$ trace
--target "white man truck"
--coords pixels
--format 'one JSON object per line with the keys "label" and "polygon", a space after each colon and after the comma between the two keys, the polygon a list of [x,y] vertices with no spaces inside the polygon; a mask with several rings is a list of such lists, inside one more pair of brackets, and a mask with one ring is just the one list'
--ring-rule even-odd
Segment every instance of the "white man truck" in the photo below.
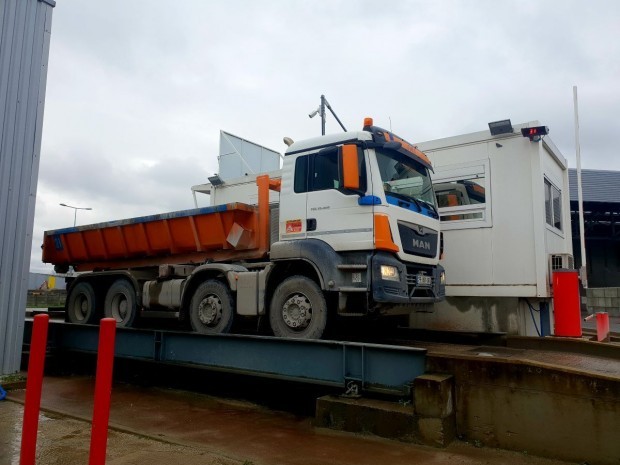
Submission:
{"label": "white man truck", "polygon": [[[93,323],[99,316],[114,317],[120,326],[132,326],[138,316],[171,317],[189,320],[194,331],[202,333],[229,332],[235,317],[268,317],[273,334],[280,337],[320,338],[325,330],[328,312],[350,316],[407,314],[415,304],[431,304],[445,298],[445,273],[439,262],[443,246],[435,196],[430,177],[431,164],[426,155],[400,137],[373,125],[372,119],[365,118],[363,131],[329,135],[292,143],[285,153],[280,180],[257,176],[258,205],[234,203],[44,232],[43,260],[62,272],[71,266],[80,273],[67,281],[66,319],[74,323]],[[269,189],[280,191],[279,202],[269,205]]]}

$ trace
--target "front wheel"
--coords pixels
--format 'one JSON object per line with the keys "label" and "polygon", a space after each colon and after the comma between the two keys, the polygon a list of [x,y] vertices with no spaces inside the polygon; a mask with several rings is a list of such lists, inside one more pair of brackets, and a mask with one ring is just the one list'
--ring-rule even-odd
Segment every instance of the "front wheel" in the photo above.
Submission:
{"label": "front wheel", "polygon": [[133,285],[127,279],[117,279],[111,286],[106,294],[104,306],[104,313],[106,318],[115,318],[118,327],[131,327],[137,315],[137,296]]}
{"label": "front wheel", "polygon": [[228,288],[222,282],[215,280],[208,280],[199,285],[191,299],[189,311],[190,322],[193,330],[199,333],[206,334],[212,334],[225,333],[229,332],[233,322],[234,312],[233,298]]}
{"label": "front wheel", "polygon": [[279,337],[313,339],[319,339],[323,334],[327,321],[327,305],[323,293],[317,284],[309,278],[304,276],[292,276],[279,284],[275,291],[271,302],[269,319],[272,330],[275,336]]}

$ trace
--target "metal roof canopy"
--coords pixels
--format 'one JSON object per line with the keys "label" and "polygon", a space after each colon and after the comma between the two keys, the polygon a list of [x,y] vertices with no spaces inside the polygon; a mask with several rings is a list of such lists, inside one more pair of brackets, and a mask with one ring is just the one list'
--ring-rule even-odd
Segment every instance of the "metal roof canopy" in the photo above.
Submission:
{"label": "metal roof canopy", "polygon": [[0,4],[0,215],[2,219],[0,226],[0,375],[17,372],[20,366],[33,227],[35,202],[38,177],[42,125],[48,62],[53,0],[3,0]]}
{"label": "metal roof canopy", "polygon": [[[620,171],[602,170],[582,169],[583,202],[611,203],[620,205]],[[571,201],[577,201],[577,174],[575,169],[569,169],[570,197]]]}

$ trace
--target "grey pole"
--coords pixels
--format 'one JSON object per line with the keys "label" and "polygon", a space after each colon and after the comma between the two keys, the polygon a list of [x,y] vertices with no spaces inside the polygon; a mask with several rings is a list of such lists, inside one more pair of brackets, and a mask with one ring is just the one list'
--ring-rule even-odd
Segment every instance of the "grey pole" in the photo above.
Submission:
{"label": "grey pole", "polygon": [[74,228],[76,225],[77,211],[80,210],[92,210],[92,208],[90,207],[77,207],[69,205],[62,203],[61,203],[58,205],[69,208],[74,209]]}
{"label": "grey pole", "polygon": [[587,266],[585,244],[585,233],[583,207],[582,183],[581,172],[580,148],[579,135],[578,106],[577,91],[577,86],[573,86],[574,108],[575,132],[577,175],[578,197],[579,222],[580,234],[581,256],[581,262],[580,275],[584,288],[588,288],[587,281]]}

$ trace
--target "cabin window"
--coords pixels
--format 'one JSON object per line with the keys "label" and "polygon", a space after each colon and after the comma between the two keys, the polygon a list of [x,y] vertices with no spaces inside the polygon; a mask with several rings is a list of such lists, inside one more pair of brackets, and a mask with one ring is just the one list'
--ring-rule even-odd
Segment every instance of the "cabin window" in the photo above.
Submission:
{"label": "cabin window", "polygon": [[[351,192],[342,188],[342,169],[340,165],[339,150],[335,147],[312,154],[298,157],[295,163],[294,192],[299,193],[318,191],[333,189],[339,190],[346,194]],[[361,148],[358,148],[358,154],[360,177],[360,190],[366,191],[366,176],[364,156]]]}
{"label": "cabin window", "polygon": [[307,184],[307,178],[308,164],[309,156],[300,156],[296,161],[295,165],[294,188],[294,193],[303,193],[308,191]]}
{"label": "cabin window", "polygon": [[311,156],[312,158],[311,168],[309,182],[309,191],[316,191],[332,189],[339,189],[341,185],[340,179],[338,157],[338,150],[331,150],[324,152],[320,152]]}
{"label": "cabin window", "polygon": [[437,200],[441,220],[448,229],[461,229],[471,227],[480,227],[491,226],[489,163],[487,159],[470,163],[436,167],[433,179],[433,186]]}
{"label": "cabin window", "polygon": [[547,224],[561,231],[562,229],[561,193],[561,191],[546,178],[544,180],[545,202],[545,215]]}

